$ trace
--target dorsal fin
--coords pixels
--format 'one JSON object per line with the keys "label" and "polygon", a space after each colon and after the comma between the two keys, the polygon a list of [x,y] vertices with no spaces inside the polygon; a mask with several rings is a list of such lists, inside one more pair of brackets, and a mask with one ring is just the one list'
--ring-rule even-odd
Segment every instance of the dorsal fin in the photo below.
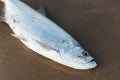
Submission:
{"label": "dorsal fin", "polygon": [[46,13],[44,7],[41,5],[39,5],[39,9],[38,7],[37,12],[38,12],[44,16],[46,16]]}

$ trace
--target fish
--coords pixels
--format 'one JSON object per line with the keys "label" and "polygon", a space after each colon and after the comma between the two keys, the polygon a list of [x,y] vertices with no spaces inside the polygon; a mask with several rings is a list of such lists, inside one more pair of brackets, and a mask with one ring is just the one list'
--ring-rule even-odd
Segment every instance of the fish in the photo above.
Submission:
{"label": "fish", "polygon": [[71,35],[64,30],[58,25],[48,18],[46,16],[46,12],[45,14],[44,8],[42,8],[38,10],[36,10],[32,8],[20,0],[0,0],[1,1],[4,3],[4,8],[1,16],[0,17],[0,21],[7,23],[10,27],[13,32],[11,35],[16,38],[18,39],[26,46],[30,49],[37,53],[41,55],[58,63],[74,69],[81,70],[86,70],[94,68],[98,65],[97,64],[95,60],[90,54],[90,53],[85,50],[80,44],[79,42],[74,39]]}

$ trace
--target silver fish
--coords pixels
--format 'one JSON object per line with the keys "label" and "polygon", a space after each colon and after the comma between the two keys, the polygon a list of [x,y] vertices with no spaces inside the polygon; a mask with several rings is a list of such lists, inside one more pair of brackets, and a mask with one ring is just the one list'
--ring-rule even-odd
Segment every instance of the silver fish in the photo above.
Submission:
{"label": "silver fish", "polygon": [[19,0],[0,0],[1,1],[3,1],[5,5],[4,8],[3,15],[0,17],[2,22],[3,21],[6,22],[10,27],[14,33],[14,34],[11,35],[17,38],[29,48],[41,55],[59,63],[75,69],[80,69],[84,70],[94,68],[97,66],[96,62],[95,62],[93,57],[91,57],[89,53],[83,49],[79,43],[72,37],[66,32],[62,29],[56,24],[45,16],[41,13],[33,9],[21,1]]}

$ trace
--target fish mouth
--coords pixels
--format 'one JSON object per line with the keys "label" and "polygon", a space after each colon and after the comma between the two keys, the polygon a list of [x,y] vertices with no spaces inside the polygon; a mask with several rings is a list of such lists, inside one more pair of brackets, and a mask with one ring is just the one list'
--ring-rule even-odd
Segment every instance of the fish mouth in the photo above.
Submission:
{"label": "fish mouth", "polygon": [[97,65],[95,61],[95,59],[91,59],[90,61],[85,63],[81,63],[80,65],[74,66],[75,69],[79,69],[86,70],[95,68]]}
{"label": "fish mouth", "polygon": [[92,59],[92,60],[87,63],[95,62],[95,59]]}

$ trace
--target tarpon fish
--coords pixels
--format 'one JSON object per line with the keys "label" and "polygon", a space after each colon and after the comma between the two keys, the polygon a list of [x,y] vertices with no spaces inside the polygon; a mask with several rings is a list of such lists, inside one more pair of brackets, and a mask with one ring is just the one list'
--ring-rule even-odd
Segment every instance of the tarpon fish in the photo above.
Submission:
{"label": "tarpon fish", "polygon": [[78,42],[71,36],[56,24],[45,16],[45,15],[42,9],[38,11],[33,9],[26,4],[19,0],[0,0],[0,1],[4,2],[3,16],[0,16],[0,20],[7,23],[10,27],[14,33],[11,35],[18,39],[23,43],[29,48],[39,54],[54,61],[67,66],[75,69],[79,69],[83,70],[95,68],[97,65],[94,59],[88,52],[84,50]]}

